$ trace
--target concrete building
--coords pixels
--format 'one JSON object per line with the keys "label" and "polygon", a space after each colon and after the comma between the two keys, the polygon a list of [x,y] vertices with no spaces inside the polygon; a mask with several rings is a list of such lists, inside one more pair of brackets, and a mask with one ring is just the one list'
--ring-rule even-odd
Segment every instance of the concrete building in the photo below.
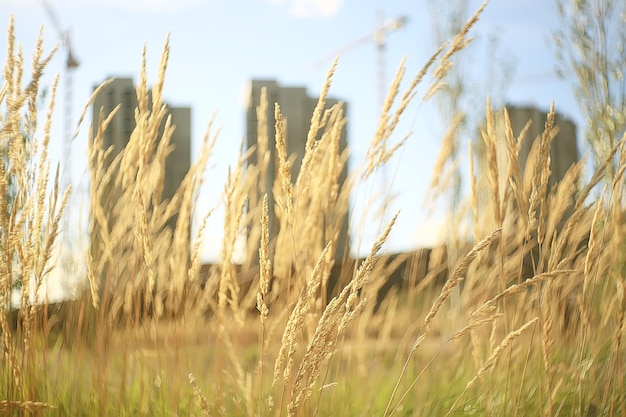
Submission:
{"label": "concrete building", "polygon": [[[266,117],[268,122],[267,131],[268,141],[268,147],[271,153],[266,181],[259,192],[259,196],[267,192],[269,201],[273,201],[272,187],[276,178],[276,164],[274,103],[279,103],[283,115],[287,122],[286,139],[288,156],[295,156],[291,174],[293,181],[297,178],[302,160],[308,133],[314,109],[318,101],[318,97],[309,96],[305,87],[288,87],[279,85],[275,80],[251,80],[248,86],[246,118],[246,149],[256,146],[258,135],[257,105],[259,107],[262,88],[266,88],[268,104]],[[342,228],[337,246],[336,259],[340,260],[349,255],[349,235],[348,220],[346,219]],[[273,213],[273,204],[270,204],[270,235],[275,237],[277,229],[277,222]],[[344,128],[340,141],[340,153],[347,148],[347,128]],[[333,98],[326,98],[326,109],[340,102]],[[346,181],[348,169],[346,165],[341,175],[341,182]],[[257,153],[252,153],[250,160],[253,165],[257,163]],[[344,102],[344,112],[347,112],[347,104]]]}
{"label": "concrete building", "polygon": [[[136,125],[135,118],[135,113],[138,103],[134,84],[132,78],[116,78],[105,87],[95,99],[92,107],[93,125],[92,137],[95,137],[100,111],[102,111],[105,118],[113,109],[119,105],[119,109],[104,132],[103,143],[105,149],[112,146],[112,151],[105,163],[110,164],[114,157],[120,153],[126,146]],[[162,195],[163,200],[169,200],[174,196],[190,168],[191,156],[191,109],[187,107],[167,107],[175,129],[170,141],[173,148],[165,162],[165,172]],[[106,187],[101,202],[105,213],[114,213],[112,206],[122,191],[115,188],[112,180]],[[92,239],[91,245],[94,256],[100,253],[99,230],[91,230]],[[165,226],[174,231],[177,219],[177,212],[168,220]],[[115,221],[115,214],[111,214],[107,220],[110,231]],[[161,137],[164,125],[157,137]]]}
{"label": "concrete building", "polygon": [[[126,145],[135,126],[135,110],[138,104],[134,84],[132,78],[115,78],[95,99],[92,108],[93,121],[98,119],[101,108],[106,116],[119,104],[120,108],[105,132],[104,141],[104,147],[113,146],[112,158],[118,154]],[[163,195],[167,200],[173,196],[190,168],[191,156],[191,109],[187,107],[168,107],[168,111],[172,118],[172,123],[176,128],[170,141],[174,148],[166,161],[166,172]],[[95,131],[91,133],[95,136]]]}
{"label": "concrete building", "polygon": [[[548,190],[561,181],[569,168],[580,159],[577,142],[576,127],[572,121],[557,112],[555,118],[555,124],[560,130],[552,142],[550,152],[551,165],[550,165],[551,173],[548,184]],[[519,136],[526,124],[530,122],[529,128],[524,136],[519,154],[519,160],[523,178],[527,163],[532,147],[537,139],[540,138],[545,129],[545,124],[547,120],[548,109],[544,110],[529,106],[517,106],[507,105],[506,109],[508,113],[512,132],[515,138]],[[497,155],[500,179],[506,178],[508,166],[508,154],[503,110],[494,112],[497,143]],[[488,162],[482,139],[477,142],[477,152],[481,173],[488,172]],[[509,187],[508,181],[500,181],[500,195],[502,196],[505,188]],[[484,124],[480,129],[486,131],[486,127]]]}
{"label": "concrete building", "polygon": [[[552,190],[554,186],[562,180],[571,166],[579,161],[579,154],[576,133],[576,126],[572,121],[557,112],[555,118],[555,126],[559,129],[558,133],[552,141],[550,151],[550,168],[551,172],[548,182],[548,193]],[[521,147],[518,155],[522,178],[527,177],[527,167],[532,148],[544,132],[549,110],[528,106],[516,106],[506,105],[513,137],[518,138],[526,125],[530,123],[521,143]],[[504,111],[500,109],[494,113],[496,143],[496,153],[498,165],[499,185],[500,200],[511,186],[508,180],[509,158]],[[484,142],[481,138],[477,143],[476,153],[478,161],[479,193],[486,204],[491,204],[491,191],[488,179],[489,165]],[[562,222],[570,213],[575,202],[571,201]],[[495,219],[483,219],[486,223],[493,222],[492,227],[496,227]],[[515,216],[507,216],[507,221],[515,221]],[[486,125],[482,125],[481,130],[486,132]],[[490,208],[484,213],[491,213]]]}
{"label": "concrete building", "polygon": [[[552,173],[549,180],[549,189],[563,178],[568,169],[575,163],[579,161],[579,155],[577,143],[576,128],[575,124],[570,120],[557,112],[555,115],[555,124],[560,129],[557,135],[553,140],[550,153],[551,162],[550,167]],[[517,137],[526,124],[531,121],[530,127],[526,134],[526,139],[522,144],[520,155],[520,163],[523,173],[534,140],[543,133],[547,119],[548,110],[540,110],[534,107],[523,107],[507,106],[507,109],[513,133]]]}

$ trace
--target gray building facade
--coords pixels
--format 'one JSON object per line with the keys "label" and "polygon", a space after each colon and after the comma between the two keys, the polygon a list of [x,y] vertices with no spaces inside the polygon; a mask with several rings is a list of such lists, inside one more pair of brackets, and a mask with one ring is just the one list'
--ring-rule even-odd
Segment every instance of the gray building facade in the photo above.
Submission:
{"label": "gray building facade", "polygon": [[[103,149],[113,149],[103,163],[108,167],[114,159],[128,144],[132,133],[136,126],[135,113],[138,103],[135,86],[131,78],[116,78],[106,86],[95,99],[92,108],[92,138],[96,136],[101,110],[105,118],[119,105],[118,111],[111,120],[103,135]],[[163,201],[170,200],[176,193],[190,168],[191,158],[191,109],[187,107],[173,107],[167,106],[167,112],[171,117],[171,122],[175,127],[170,143],[172,149],[165,161],[165,170],[161,197]],[[104,185],[102,193],[99,197],[99,202],[106,216],[106,227],[111,233],[119,215],[119,208],[114,205],[124,191],[115,186],[115,172],[112,178]],[[100,225],[96,221],[91,232],[91,252],[93,257],[100,257],[102,243]],[[164,226],[174,232],[178,218],[178,213],[174,213],[167,220]],[[165,120],[158,133],[157,140],[161,138],[164,128]],[[191,230],[186,232],[190,236]],[[103,278],[107,273],[103,271]]]}
{"label": "gray building facade", "polygon": [[[104,133],[104,148],[112,146],[113,150],[111,157],[117,155],[126,146],[135,127],[135,110],[138,104],[135,87],[132,78],[115,78],[110,84],[105,87],[95,99],[92,108],[92,120],[97,121],[102,108],[105,118],[117,105],[121,106]],[[191,158],[191,109],[187,107],[174,107],[168,106],[168,112],[171,116],[172,124],[176,126],[169,143],[174,147],[166,160],[166,171],[163,194],[164,198],[169,199],[175,194],[190,168]],[[96,123],[93,123],[92,137],[95,136]]]}
{"label": "gray building facade", "polygon": [[[246,114],[246,135],[245,140],[246,150],[256,146],[259,133],[258,128],[257,106],[259,106],[262,88],[266,88],[268,105],[266,114],[267,126],[268,148],[270,152],[270,161],[265,183],[258,192],[259,196],[267,193],[269,202],[273,202],[272,188],[276,179],[276,154],[274,102],[279,104],[283,115],[286,120],[286,141],[288,157],[295,157],[291,170],[291,175],[293,182],[298,177],[313,113],[318,101],[318,97],[310,96],[305,87],[295,86],[282,86],[275,80],[259,80],[250,80],[248,87]],[[347,217],[342,226],[335,255],[335,260],[340,260],[349,255],[349,232]],[[270,236],[275,236],[278,229],[277,221],[273,211],[273,204],[269,204]],[[344,127],[340,140],[339,152],[343,152],[347,147],[347,127]],[[327,109],[340,102],[340,100],[327,97],[325,101]],[[340,177],[341,184],[346,180],[348,172],[347,163]],[[250,158],[250,163],[257,164],[257,154],[253,152]],[[347,104],[343,101],[344,111],[347,112]]]}
{"label": "gray building facade", "polygon": [[[580,160],[577,142],[576,126],[572,121],[557,112],[555,115],[555,126],[558,126],[559,132],[553,140],[550,152],[551,164],[550,162],[551,174],[548,185],[549,189],[562,179],[569,168]],[[526,134],[526,140],[523,141],[519,157],[522,174],[524,171],[528,157],[535,138],[540,137],[544,130],[548,111],[544,111],[534,107],[526,107],[506,106],[514,136],[518,136],[526,124],[530,121],[531,123]]]}

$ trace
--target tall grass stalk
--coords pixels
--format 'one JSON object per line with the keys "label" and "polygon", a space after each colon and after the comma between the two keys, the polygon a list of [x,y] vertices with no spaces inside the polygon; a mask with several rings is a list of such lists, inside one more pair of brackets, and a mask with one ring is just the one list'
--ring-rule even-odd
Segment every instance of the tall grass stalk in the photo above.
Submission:
{"label": "tall grass stalk", "polygon": [[[57,261],[54,255],[63,212],[71,190],[59,189],[59,168],[51,171],[49,157],[57,80],[47,109],[37,100],[42,76],[51,55],[44,55],[40,35],[28,81],[21,47],[17,45],[11,18],[0,96],[0,415],[201,416],[448,415],[459,412],[483,415],[624,415],[626,411],[623,346],[626,304],[623,182],[626,169],[626,137],[617,142],[592,174],[585,177],[582,160],[551,185],[550,148],[558,129],[553,104],[541,135],[529,138],[529,125],[515,133],[506,112],[486,106],[487,121],[469,150],[470,190],[458,223],[473,234],[447,246],[401,254],[385,254],[385,245],[400,214],[393,216],[362,260],[338,257],[343,225],[360,223],[349,201],[365,181],[374,179],[411,134],[399,131],[422,83],[426,83],[422,104],[436,94],[456,52],[467,46],[485,2],[457,36],[437,50],[405,87],[404,60],[391,86],[365,159],[348,168],[349,150],[342,151],[341,140],[348,122],[343,104],[326,106],[337,61],[330,68],[312,118],[303,155],[291,155],[282,110],[261,91],[256,146],[240,152],[223,189],[224,220],[220,264],[201,266],[202,242],[214,232],[207,226],[210,213],[195,213],[218,132],[210,122],[199,154],[177,192],[167,199],[162,190],[175,127],[163,98],[170,46],[166,39],[155,82],[149,86],[144,49],[136,92],[135,127],[123,148],[107,147],[105,137],[119,108],[107,113],[98,108],[89,139],[90,211],[90,246],[84,258],[86,269],[77,299],[54,305],[42,295]],[[368,202],[362,221],[368,221],[374,207],[392,207],[392,199]],[[245,230],[247,258],[242,264],[235,258],[240,237]],[[433,195],[444,192],[450,178],[436,178]],[[268,109],[274,109],[275,137],[268,136]],[[106,81],[89,99],[78,124],[106,85]],[[454,118],[446,137],[457,135],[458,124]],[[360,248],[359,230],[351,232],[354,247]],[[440,161],[448,158],[450,144],[445,141]],[[529,155],[520,154],[532,140]],[[200,219],[193,235],[192,219]]]}

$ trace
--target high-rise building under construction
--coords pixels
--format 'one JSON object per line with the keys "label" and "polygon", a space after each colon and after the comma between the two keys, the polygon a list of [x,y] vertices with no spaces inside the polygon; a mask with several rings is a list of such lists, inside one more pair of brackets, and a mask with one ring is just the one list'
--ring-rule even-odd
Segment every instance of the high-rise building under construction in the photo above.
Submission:
{"label": "high-rise building under construction", "polygon": [[[265,88],[268,105],[266,114],[267,126],[268,149],[270,153],[269,169],[265,178],[265,183],[261,185],[257,195],[268,194],[269,208],[270,236],[275,236],[278,229],[278,223],[273,212],[273,187],[276,180],[277,166],[277,161],[275,142],[275,122],[274,103],[278,103],[282,114],[286,122],[286,154],[293,159],[291,173],[292,181],[296,179],[299,174],[312,117],[315,108],[318,102],[318,97],[313,97],[309,95],[305,87],[281,86],[274,80],[251,80],[248,86],[246,120],[246,149],[256,147],[259,134],[257,109],[260,103],[261,91]],[[347,215],[343,222],[339,236],[336,242],[335,259],[339,261],[349,255],[349,231]],[[340,134],[339,153],[343,152],[347,147],[347,125]],[[328,109],[341,101],[333,98],[326,98],[324,108]],[[341,173],[339,181],[342,185],[347,177],[348,168],[346,163]],[[251,152],[250,163],[257,164],[256,152]],[[347,112],[347,105],[343,103],[344,112]]]}

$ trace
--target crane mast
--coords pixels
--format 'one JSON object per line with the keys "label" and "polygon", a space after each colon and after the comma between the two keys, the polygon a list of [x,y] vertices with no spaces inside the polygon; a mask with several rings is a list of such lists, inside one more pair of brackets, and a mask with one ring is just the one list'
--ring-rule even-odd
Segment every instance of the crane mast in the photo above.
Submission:
{"label": "crane mast", "polygon": [[70,155],[71,151],[72,131],[72,111],[73,93],[72,89],[73,83],[73,73],[80,64],[72,50],[70,31],[62,29],[60,22],[55,12],[47,0],[41,0],[44,8],[49,18],[61,41],[66,54],[64,73],[65,94],[64,101],[64,132],[63,136],[64,144],[64,167],[62,171],[62,183],[63,189],[67,189],[71,184],[71,160]]}
{"label": "crane mast", "polygon": [[[377,53],[377,61],[378,97],[379,104],[381,111],[383,107],[386,95],[387,86],[386,75],[386,50],[387,38],[389,34],[407,25],[408,19],[405,15],[392,20],[386,20],[383,13],[378,13],[378,24],[376,30],[361,37],[345,45],[334,52],[317,61],[308,67],[311,68],[326,64],[333,59],[365,44],[375,43]],[[385,166],[382,167],[382,180],[384,188],[388,186],[388,174]],[[381,212],[382,218],[386,215],[388,202],[389,199],[385,198]]]}
{"label": "crane mast", "polygon": [[373,33],[372,38],[376,45],[377,49],[378,73],[379,103],[382,109],[385,98],[387,88],[386,81],[386,40],[388,33],[402,28],[407,22],[407,18],[403,16],[390,21],[386,21],[383,14],[379,13],[378,17],[379,23],[378,29]]}
{"label": "crane mast", "polygon": [[344,54],[365,44],[374,42],[377,52],[377,71],[379,103],[382,108],[384,101],[387,87],[386,82],[386,50],[387,38],[389,34],[405,26],[409,20],[404,15],[392,20],[385,20],[384,15],[379,12],[378,19],[378,27],[374,31],[356,39],[310,65],[309,68],[313,68],[325,65],[336,57]]}

